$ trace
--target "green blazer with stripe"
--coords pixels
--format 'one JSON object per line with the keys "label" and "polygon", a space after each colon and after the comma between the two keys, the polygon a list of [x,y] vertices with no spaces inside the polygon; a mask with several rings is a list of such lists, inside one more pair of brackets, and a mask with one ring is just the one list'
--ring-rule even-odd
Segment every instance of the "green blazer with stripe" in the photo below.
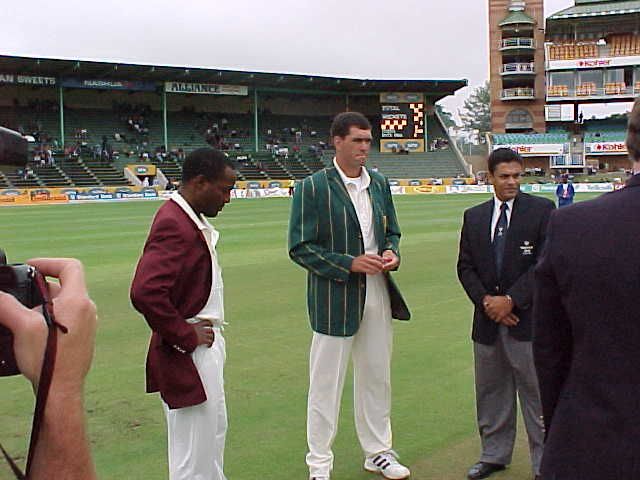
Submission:
{"label": "green blazer with stripe", "polygon": [[[366,275],[349,271],[354,257],[364,254],[364,245],[360,226],[355,209],[336,167],[328,167],[306,178],[296,188],[291,209],[288,240],[290,258],[308,271],[307,286],[307,300],[310,323],[313,330],[319,333],[335,336],[353,336],[357,331],[363,315],[366,289]],[[384,250],[391,250],[400,257],[399,248],[400,232],[389,186],[385,177],[368,169],[371,180],[368,190],[372,205],[374,231],[380,255]],[[389,291],[393,318],[408,320],[411,314],[390,274],[385,274]]]}

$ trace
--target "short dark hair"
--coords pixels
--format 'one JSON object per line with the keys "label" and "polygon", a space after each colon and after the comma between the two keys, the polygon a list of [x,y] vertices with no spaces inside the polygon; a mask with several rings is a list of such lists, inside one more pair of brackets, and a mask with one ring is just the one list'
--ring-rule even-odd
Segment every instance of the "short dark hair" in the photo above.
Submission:
{"label": "short dark hair", "polygon": [[491,174],[493,174],[498,164],[503,163],[518,162],[521,166],[525,165],[523,159],[518,153],[513,150],[509,148],[498,148],[491,153],[488,158],[488,169]]}
{"label": "short dark hair", "polygon": [[200,175],[204,176],[207,180],[212,181],[218,180],[222,177],[224,170],[228,167],[234,169],[233,164],[226,154],[218,150],[207,147],[203,147],[195,150],[188,154],[184,160],[182,174],[182,183],[186,184],[194,178]]}
{"label": "short dark hair", "polygon": [[368,119],[362,114],[358,112],[342,112],[334,117],[330,130],[330,134],[331,138],[338,136],[344,138],[349,134],[351,127],[355,127],[364,130],[371,130],[371,125]]}
{"label": "short dark hair", "polygon": [[635,162],[640,161],[640,99],[636,99],[628,118],[628,122],[626,144],[629,156]]}

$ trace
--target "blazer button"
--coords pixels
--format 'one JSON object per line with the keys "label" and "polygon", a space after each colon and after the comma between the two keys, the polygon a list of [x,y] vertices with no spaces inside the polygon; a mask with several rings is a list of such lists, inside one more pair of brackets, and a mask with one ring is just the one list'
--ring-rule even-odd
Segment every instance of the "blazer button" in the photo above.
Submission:
{"label": "blazer button", "polygon": [[362,234],[358,234],[358,238],[361,239],[362,239]]}

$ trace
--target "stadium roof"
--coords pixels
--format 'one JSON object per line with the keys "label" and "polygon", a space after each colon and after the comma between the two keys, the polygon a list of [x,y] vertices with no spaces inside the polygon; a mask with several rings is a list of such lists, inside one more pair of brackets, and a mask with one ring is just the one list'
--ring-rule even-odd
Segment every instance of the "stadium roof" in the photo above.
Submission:
{"label": "stadium roof", "polygon": [[594,1],[587,3],[576,1],[576,5],[560,11],[548,17],[548,20],[570,19],[574,18],[597,17],[613,15],[617,15],[635,13],[640,13],[640,0],[606,1]]}
{"label": "stadium roof", "polygon": [[154,82],[177,81],[182,82],[244,85],[263,91],[295,91],[312,94],[375,94],[383,92],[420,92],[439,99],[452,94],[469,84],[467,79],[399,80],[335,77],[296,74],[253,72],[170,66],[161,66],[76,60],[4,56],[0,55],[0,73],[27,75],[41,75],[70,78],[116,80],[141,80]]}

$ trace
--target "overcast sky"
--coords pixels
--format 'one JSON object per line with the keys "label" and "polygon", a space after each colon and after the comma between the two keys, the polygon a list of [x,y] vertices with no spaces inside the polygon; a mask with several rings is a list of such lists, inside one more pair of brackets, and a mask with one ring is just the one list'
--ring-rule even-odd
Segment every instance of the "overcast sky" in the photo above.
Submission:
{"label": "overcast sky", "polygon": [[[258,71],[314,74],[362,78],[441,79],[468,79],[470,87],[443,102],[451,110],[456,110],[472,88],[483,83],[488,77],[488,0],[404,0],[393,2],[386,0],[217,0],[114,0],[102,1],[80,0],[38,0],[20,1],[4,0],[0,20],[0,54],[93,60],[102,60],[161,65],[192,66]],[[574,0],[545,0],[545,16],[572,5]]]}

